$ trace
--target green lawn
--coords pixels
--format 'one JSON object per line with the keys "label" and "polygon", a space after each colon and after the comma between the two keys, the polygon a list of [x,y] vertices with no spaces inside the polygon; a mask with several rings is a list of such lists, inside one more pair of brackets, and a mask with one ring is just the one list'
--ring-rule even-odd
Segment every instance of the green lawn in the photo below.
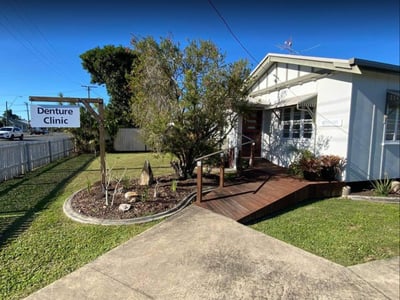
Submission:
{"label": "green lawn", "polygon": [[399,204],[349,200],[345,199],[335,198],[304,204],[294,209],[251,225],[253,229],[257,230],[334,262],[346,266],[363,263],[373,260],[388,258],[399,255],[400,233]]}
{"label": "green lawn", "polygon": [[[0,299],[19,299],[45,286],[59,278],[69,273],[152,226],[158,222],[125,226],[101,226],[80,224],[70,220],[63,214],[62,207],[65,200],[74,192],[87,186],[88,182],[100,181],[99,159],[94,159],[92,155],[82,155],[75,157],[61,160],[39,169],[21,178],[10,180],[0,184]],[[149,159],[155,175],[169,174],[173,171],[169,166],[169,157],[157,158],[147,152],[136,154],[107,154],[106,160],[108,165],[113,168],[113,172],[122,174],[126,170],[126,176],[135,177],[139,176],[145,159]]]}

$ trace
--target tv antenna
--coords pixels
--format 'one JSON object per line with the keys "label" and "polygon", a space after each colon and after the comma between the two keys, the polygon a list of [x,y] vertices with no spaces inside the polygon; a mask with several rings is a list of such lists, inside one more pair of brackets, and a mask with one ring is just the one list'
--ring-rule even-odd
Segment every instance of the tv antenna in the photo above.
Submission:
{"label": "tv antenna", "polygon": [[292,37],[290,37],[286,40],[285,40],[283,44],[278,44],[277,46],[279,49],[287,51],[290,54],[300,54],[302,53],[318,47],[321,45],[319,44],[315,45],[309,48],[301,50],[298,51],[293,48],[293,42]]}

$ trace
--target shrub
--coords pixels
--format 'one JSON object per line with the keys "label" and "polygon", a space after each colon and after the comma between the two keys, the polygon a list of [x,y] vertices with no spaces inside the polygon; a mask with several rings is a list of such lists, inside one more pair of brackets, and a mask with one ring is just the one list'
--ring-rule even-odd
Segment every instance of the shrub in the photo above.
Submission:
{"label": "shrub", "polygon": [[314,162],[315,158],[315,156],[311,151],[307,150],[300,150],[298,155],[294,160],[289,166],[289,172],[294,175],[303,177],[305,175],[303,174],[304,170],[308,171],[313,169]]}
{"label": "shrub", "polygon": [[335,155],[324,155],[319,158],[320,159],[321,167],[321,178],[324,180],[335,180],[336,178],[340,173],[341,172],[344,165],[344,159],[339,156]]}
{"label": "shrub", "polygon": [[289,172],[294,175],[301,176],[306,179],[311,180],[315,180],[319,179],[332,181],[336,179],[337,176],[341,171],[344,165],[344,159],[339,156],[335,155],[325,155],[317,157],[313,153],[308,150],[302,150],[300,154],[289,167]]}

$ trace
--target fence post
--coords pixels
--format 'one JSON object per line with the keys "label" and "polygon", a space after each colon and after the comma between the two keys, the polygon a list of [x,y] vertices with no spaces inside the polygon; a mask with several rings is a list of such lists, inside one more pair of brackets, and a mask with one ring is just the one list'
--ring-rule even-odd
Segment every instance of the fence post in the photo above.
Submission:
{"label": "fence post", "polygon": [[31,158],[30,151],[29,147],[30,148],[28,143],[25,144],[26,148],[26,158],[27,172],[28,172],[32,171]]}
{"label": "fence post", "polygon": [[251,149],[249,162],[249,166],[252,167],[253,167],[254,163],[254,153],[255,143],[253,143],[255,142],[251,143]]}
{"label": "fence post", "polygon": [[198,161],[197,162],[197,171],[196,169],[197,177],[197,202],[198,204],[201,203],[202,199],[202,161],[200,160]]}
{"label": "fence post", "polygon": [[220,174],[219,187],[222,188],[224,187],[224,153],[221,153],[220,156]]}
{"label": "fence post", "polygon": [[24,144],[23,144],[18,147],[19,148],[20,166],[20,174],[26,174],[27,172],[26,173],[25,156],[25,148]]}
{"label": "fence post", "polygon": [[52,147],[50,139],[48,142],[49,159],[50,163],[53,161],[52,154]]}

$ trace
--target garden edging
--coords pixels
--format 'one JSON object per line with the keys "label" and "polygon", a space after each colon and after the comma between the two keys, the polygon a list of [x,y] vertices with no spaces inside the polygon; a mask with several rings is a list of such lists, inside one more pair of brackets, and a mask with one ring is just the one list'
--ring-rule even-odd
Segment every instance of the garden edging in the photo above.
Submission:
{"label": "garden edging", "polygon": [[[81,214],[75,211],[72,207],[71,202],[74,196],[82,190],[79,190],[71,195],[64,203],[63,208],[64,213],[71,219],[78,222],[83,223],[99,225],[124,225],[137,224],[149,222],[157,220],[168,217],[175,214],[180,211],[184,208],[189,205],[196,196],[196,192],[192,193],[179,202],[176,206],[164,212],[159,213],[152,215],[134,218],[124,219],[105,219],[92,217]],[[207,193],[213,189],[203,191],[203,193]]]}

